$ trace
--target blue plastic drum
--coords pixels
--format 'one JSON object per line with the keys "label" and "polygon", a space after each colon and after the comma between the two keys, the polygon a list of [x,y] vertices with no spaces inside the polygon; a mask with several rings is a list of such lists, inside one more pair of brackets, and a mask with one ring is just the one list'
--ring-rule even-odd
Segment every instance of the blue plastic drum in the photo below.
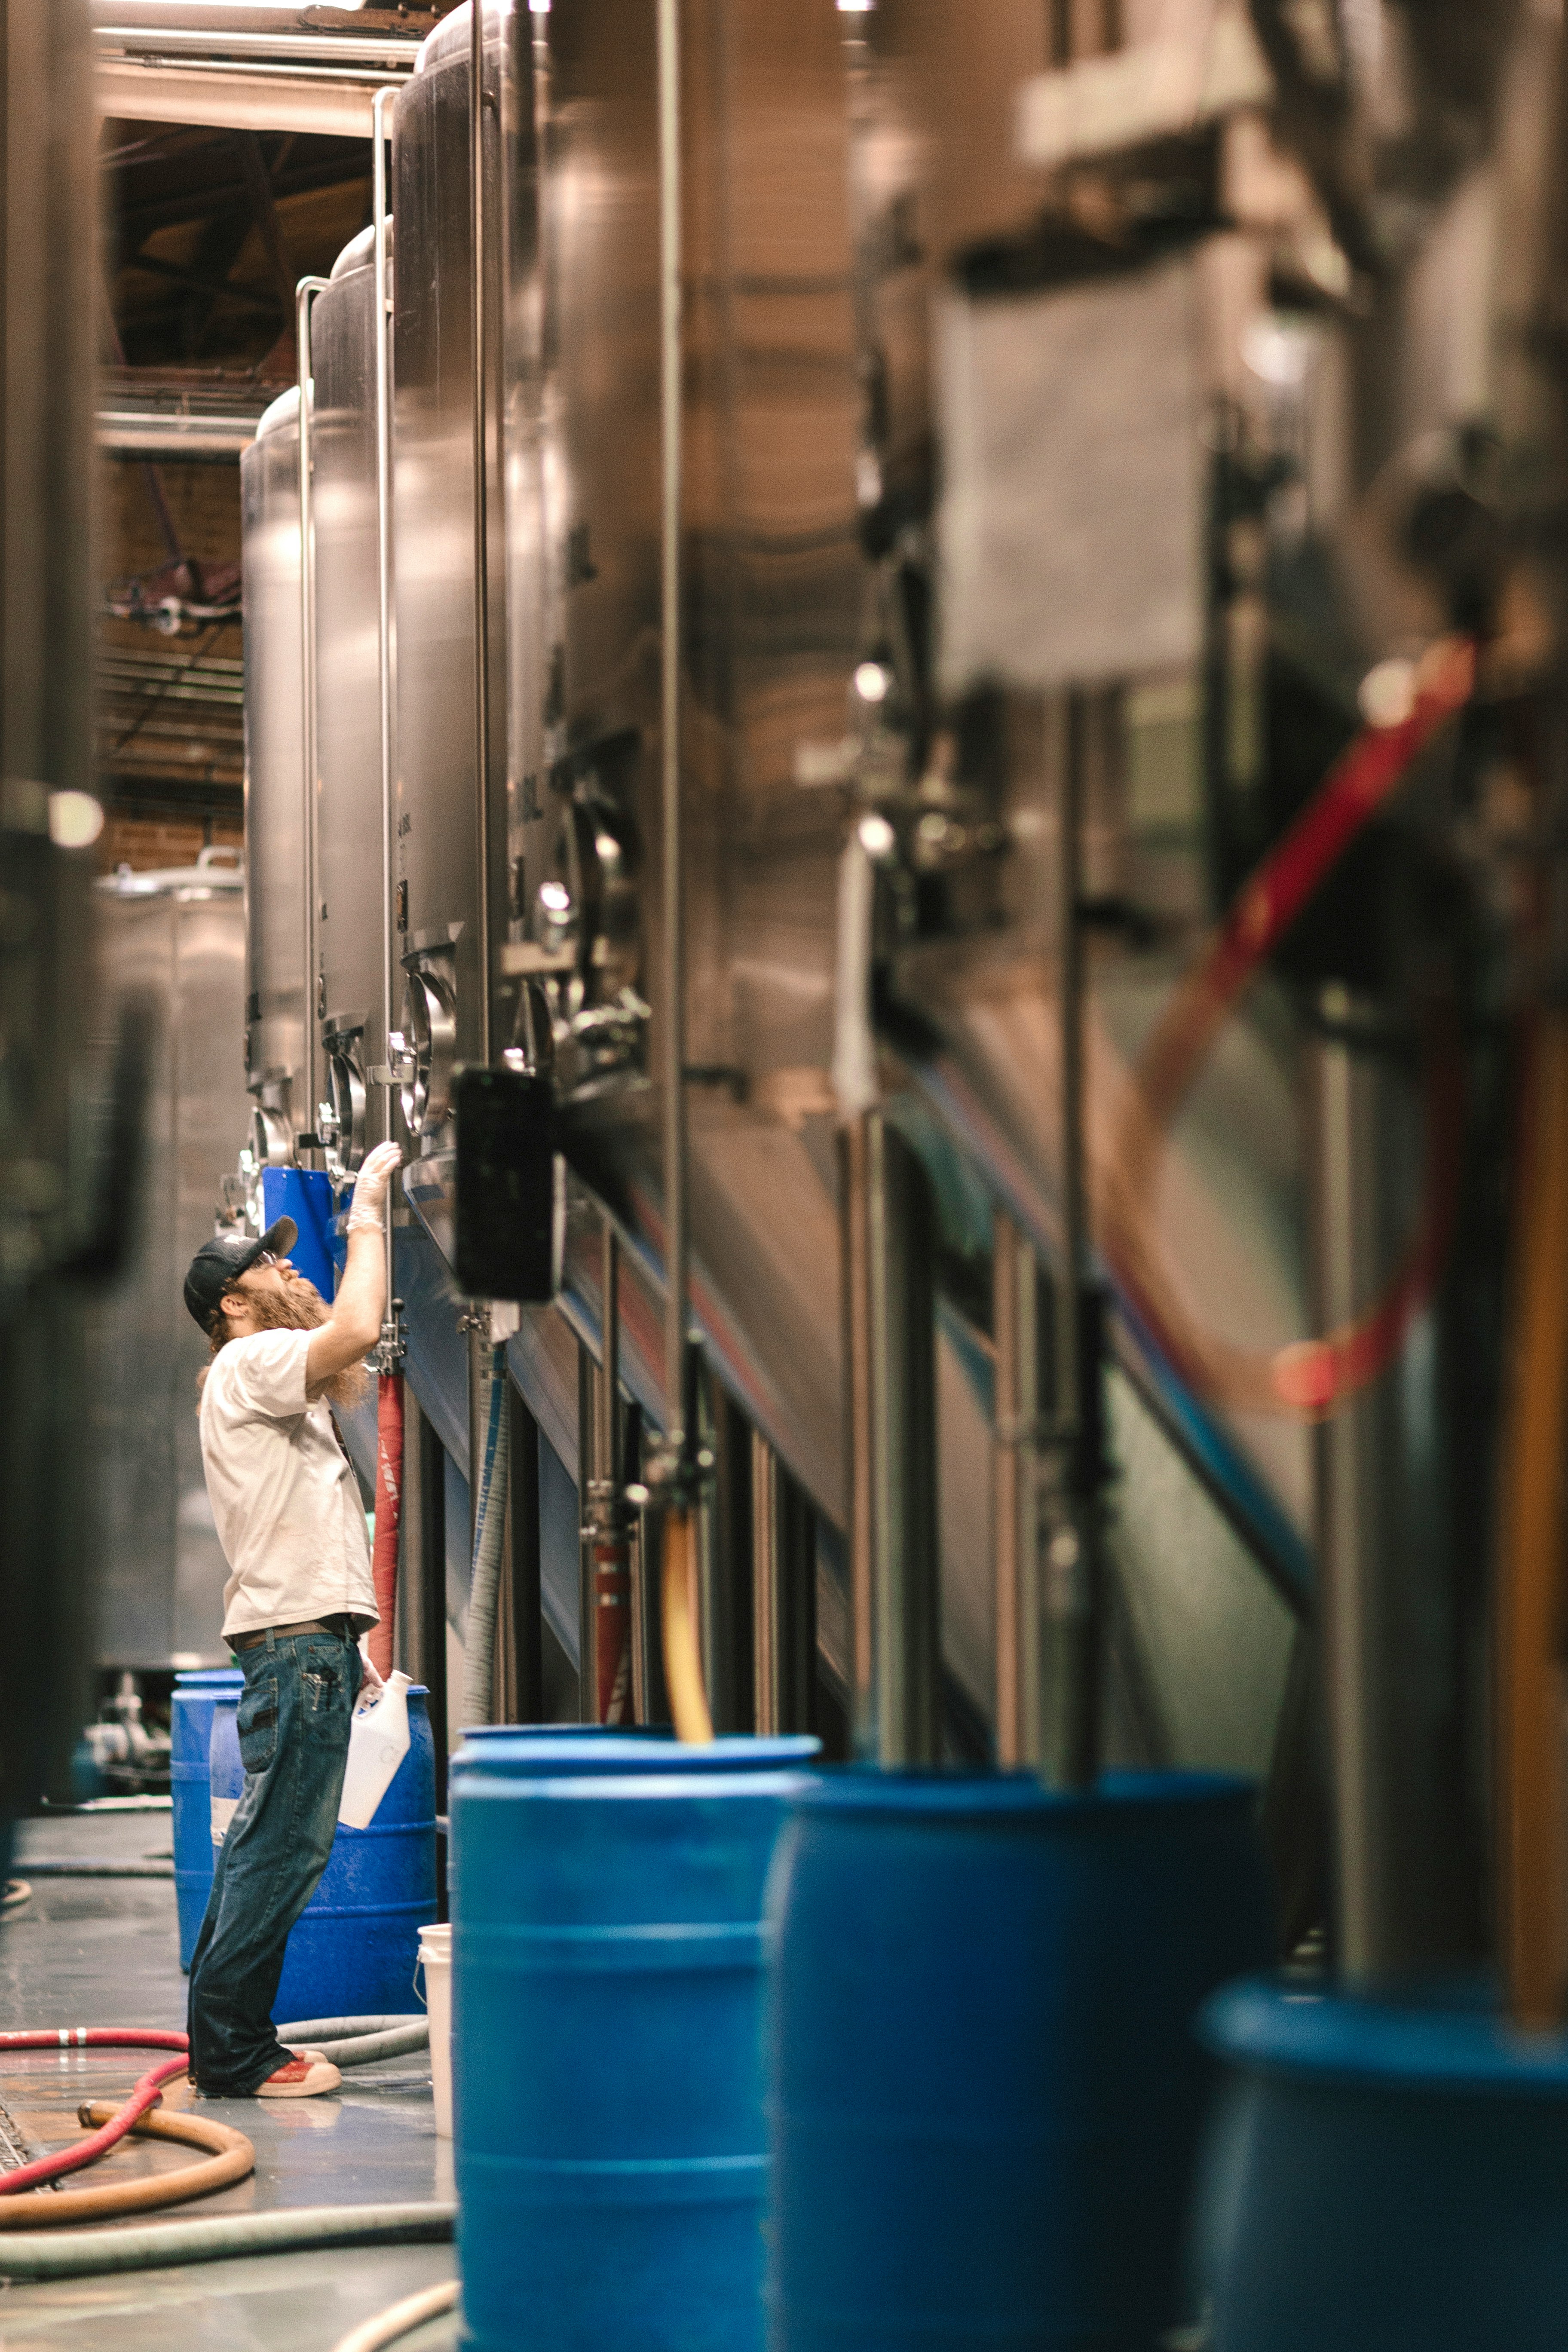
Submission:
{"label": "blue plastic drum", "polygon": [[769,2291],[772,2352],[1149,2352],[1179,2315],[1191,2176],[1213,2072],[1191,2029],[1202,1999],[1272,1946],[1269,1893],[1247,1785],[1214,1776],[1109,1776],[1091,1795],[1052,1796],[1030,1778],[849,1772],[826,1778],[797,1799],[777,1857],[769,1916],[777,1937],[769,2035],[774,2208]]}
{"label": "blue plastic drum", "polygon": [[1514,2034],[1489,2007],[1396,2006],[1258,1982],[1227,1988],[1204,2012],[1204,2036],[1232,2070],[1206,2164],[1199,2266],[1214,2304],[1208,2341],[1215,2352],[1324,2352],[1324,2347],[1379,2347],[1379,2352],[1558,2352],[1568,2326],[1568,2037]]}
{"label": "blue plastic drum", "polygon": [[[273,2017],[279,2021],[362,2015],[415,2013],[423,2007],[414,1988],[418,1927],[437,1920],[434,1748],[424,1686],[406,1691],[411,1744],[370,1826],[363,1832],[339,1824],[326,1870],[309,1906],[290,1933]],[[211,1752],[211,1791],[215,1808],[237,1801],[245,1785],[236,1722],[238,1693],[220,1696],[214,1710]]]}
{"label": "blue plastic drum", "polygon": [[474,2352],[760,2352],[768,2158],[763,2105],[763,1890],[778,1832],[800,1779],[794,1774],[687,1772],[544,1779],[521,1771],[459,1770],[452,1780],[454,2147],[467,2341]]}
{"label": "blue plastic drum", "polygon": [[810,1769],[820,1752],[820,1740],[809,1736],[723,1738],[706,1744],[682,1744],[658,1733],[595,1731],[589,1727],[549,1727],[542,1732],[514,1732],[506,1738],[464,1734],[464,1743],[452,1758],[449,1769],[554,1778],[598,1774],[617,1777],[638,1771],[715,1773],[796,1771]]}
{"label": "blue plastic drum", "polygon": [[180,1967],[188,1970],[211,1888],[215,1852],[211,1831],[209,1749],[215,1700],[221,1692],[237,1696],[244,1680],[238,1668],[182,1671],[176,1674],[171,1708],[173,1836]]}

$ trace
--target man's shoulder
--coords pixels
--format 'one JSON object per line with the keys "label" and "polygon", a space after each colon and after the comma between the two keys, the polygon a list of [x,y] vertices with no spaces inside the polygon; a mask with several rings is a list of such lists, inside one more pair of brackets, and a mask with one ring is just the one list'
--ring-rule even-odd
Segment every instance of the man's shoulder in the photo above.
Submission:
{"label": "man's shoulder", "polygon": [[275,1392],[280,1379],[291,1389],[299,1381],[302,1399],[303,1365],[311,1334],[307,1330],[281,1329],[243,1335],[225,1343],[209,1368],[203,1398],[204,1410],[211,1399],[218,1407],[261,1410],[269,1417],[294,1402],[291,1395],[285,1403]]}

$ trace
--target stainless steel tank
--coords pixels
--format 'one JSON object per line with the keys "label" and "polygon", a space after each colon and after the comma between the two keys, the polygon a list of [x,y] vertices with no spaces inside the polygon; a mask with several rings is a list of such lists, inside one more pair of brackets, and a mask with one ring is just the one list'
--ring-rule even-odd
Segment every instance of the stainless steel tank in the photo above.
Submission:
{"label": "stainless steel tank", "polygon": [[[418,69],[394,109],[394,211],[398,222],[395,324],[395,555],[397,668],[395,889],[397,953],[405,981],[402,1030],[408,1059],[402,1105],[437,1212],[449,1180],[450,1079],[457,1061],[484,1059],[490,1045],[486,939],[501,934],[505,897],[504,568],[495,395],[488,397],[486,621],[496,699],[484,729],[489,758],[480,762],[477,679],[475,425],[469,148],[469,16],[458,9],[424,44]],[[494,228],[486,249],[487,318],[494,327],[501,203],[499,127],[501,11],[487,27],[486,213]]]}
{"label": "stainless steel tank", "polygon": [[396,1009],[385,1006],[379,634],[379,541],[376,468],[374,231],[367,229],[344,248],[314,307],[311,331],[314,393],[311,430],[317,692],[316,856],[320,890],[315,1014],[319,1024],[323,1097],[312,1123],[324,1139],[329,1172],[346,1179],[385,1130],[387,1089],[367,1082],[367,1071],[385,1062],[387,1030],[395,1025]]}
{"label": "stainless steel tank", "polygon": [[306,930],[298,390],[289,390],[268,408],[241,459],[242,551],[245,615],[246,991],[243,1065],[254,1108],[250,1149],[261,1164],[292,1164],[295,1134],[312,1129],[314,1107],[303,1097],[306,1063]]}
{"label": "stainless steel tank", "polygon": [[98,890],[100,958],[106,992],[143,992],[158,1009],[157,1044],[146,1113],[146,1159],[142,1227],[128,1278],[96,1313],[92,1461],[102,1545],[97,1655],[106,1668],[169,1668],[223,1663],[222,1591],[228,1572],[211,1517],[200,1451],[196,1381],[209,1349],[183,1304],[182,1285],[190,1258],[215,1230],[220,1197],[251,1108],[245,1085],[247,936],[243,876],[229,851],[206,851],[196,867],[107,877]]}
{"label": "stainless steel tank", "polygon": [[[906,186],[965,183],[940,110],[924,142],[875,120],[857,14],[778,26],[772,11],[741,1],[684,25],[684,490],[681,546],[693,1309],[722,1379],[831,1520],[846,1525],[834,1060],[839,857],[864,791],[867,717],[856,675],[928,627],[928,399],[914,379],[928,362],[921,235]],[[656,64],[652,12],[612,0],[561,0],[514,50],[515,83],[546,125],[538,234],[508,274],[508,301],[541,310],[538,407],[507,404],[509,521],[538,583],[539,627],[511,634],[511,710],[540,709],[540,756],[513,765],[542,781],[525,809],[524,939],[510,938],[500,958],[552,1005],[556,1066],[580,1173],[616,1206],[656,1276],[662,1238],[654,1097],[632,1021],[619,1072],[595,1066],[576,1043],[582,1014],[615,1011],[603,974],[630,978],[658,1022],[658,460]],[[1119,1657],[1131,1745],[1260,1767],[1268,1754],[1290,1616],[1250,1562],[1248,1544],[1275,1537],[1294,1570],[1303,1549],[1266,1476],[1190,1398],[1119,1378],[1114,1388],[1128,1564]],[[919,1047],[940,1034],[914,982],[883,1077],[938,1183],[944,1251],[954,1282],[939,1319],[939,1501],[947,1662],[982,1715],[993,1707],[989,1334],[983,1306],[991,1202],[1016,1200],[1017,1171],[1003,1150],[953,1118]],[[1226,1200],[1198,1199],[1203,1234],[1231,1286],[1287,1320],[1294,1270],[1288,1239],[1256,1270],[1256,1230],[1273,1235],[1290,1178],[1269,1127],[1279,1087],[1264,1068],[1258,1155],[1239,1169],[1249,1241],[1230,1238]],[[890,932],[917,942],[935,901],[956,908],[961,956],[1015,914],[990,858],[973,877],[910,876]],[[1002,1068],[1031,1106],[1047,1091],[1051,1003],[1037,939],[1016,951],[1021,1016],[997,1050]],[[1037,762],[1019,785],[1016,833],[1037,861],[1049,808]],[[965,75],[943,50],[959,110],[1006,81],[1015,61],[1004,39],[983,74]],[[1306,1456],[1289,1434],[1262,1465],[1303,1515]],[[867,312],[868,281],[899,280],[896,323],[878,337]],[[1195,1634],[1183,1592],[1202,1581],[1215,1636]],[[963,19],[929,8],[910,17],[934,44],[938,18],[962,46]],[[867,415],[900,445],[879,479]],[[1005,137],[998,151],[972,174],[981,187],[1007,173]],[[1050,1184],[1048,1144],[1034,1140],[1026,1161]],[[1243,1693],[1228,1651],[1247,1643]]]}

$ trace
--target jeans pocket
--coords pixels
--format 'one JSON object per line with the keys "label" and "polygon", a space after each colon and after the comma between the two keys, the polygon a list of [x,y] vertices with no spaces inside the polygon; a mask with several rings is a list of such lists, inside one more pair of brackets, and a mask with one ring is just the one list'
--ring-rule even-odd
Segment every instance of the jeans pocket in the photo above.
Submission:
{"label": "jeans pocket", "polygon": [[273,1761],[277,1746],[279,1706],[276,1675],[264,1675],[248,1684],[239,1700],[237,1722],[242,1762],[247,1774],[264,1772]]}
{"label": "jeans pocket", "polygon": [[306,1705],[310,1714],[317,1717],[329,1715],[341,1705],[344,1695],[344,1680],[342,1667],[337,1658],[314,1650],[300,1664],[300,1679]]}

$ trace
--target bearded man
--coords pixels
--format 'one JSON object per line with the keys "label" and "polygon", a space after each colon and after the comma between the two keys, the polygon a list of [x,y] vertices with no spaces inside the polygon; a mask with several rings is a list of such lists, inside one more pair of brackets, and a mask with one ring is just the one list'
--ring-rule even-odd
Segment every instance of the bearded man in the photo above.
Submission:
{"label": "bearded man", "polygon": [[367,1391],[363,1360],[379,1339],[385,1303],[384,1220],[390,1181],[403,1157],[395,1142],[370,1153],[359,1174],[347,1223],[347,1260],[332,1308],[285,1260],[298,1229],[283,1217],[257,1241],[225,1234],[203,1245],[184,1278],[185,1306],[208,1336],[214,1358],[202,1375],[200,1429],[207,1488],[230,1575],[225,1589],[223,1633],[246,1675],[237,1719],[246,1782],[221,1848],[189,1978],[190,2078],[207,2095],[310,2096],[337,2087],[341,2073],[317,2052],[286,2049],[271,2023],[289,1933],[312,1895],[331,1852],[348,1751],[350,1722],[363,1685],[381,1686],[359,1644],[378,1619],[365,1517],[356,1479],[338,1436],[329,1406],[353,1406]]}

